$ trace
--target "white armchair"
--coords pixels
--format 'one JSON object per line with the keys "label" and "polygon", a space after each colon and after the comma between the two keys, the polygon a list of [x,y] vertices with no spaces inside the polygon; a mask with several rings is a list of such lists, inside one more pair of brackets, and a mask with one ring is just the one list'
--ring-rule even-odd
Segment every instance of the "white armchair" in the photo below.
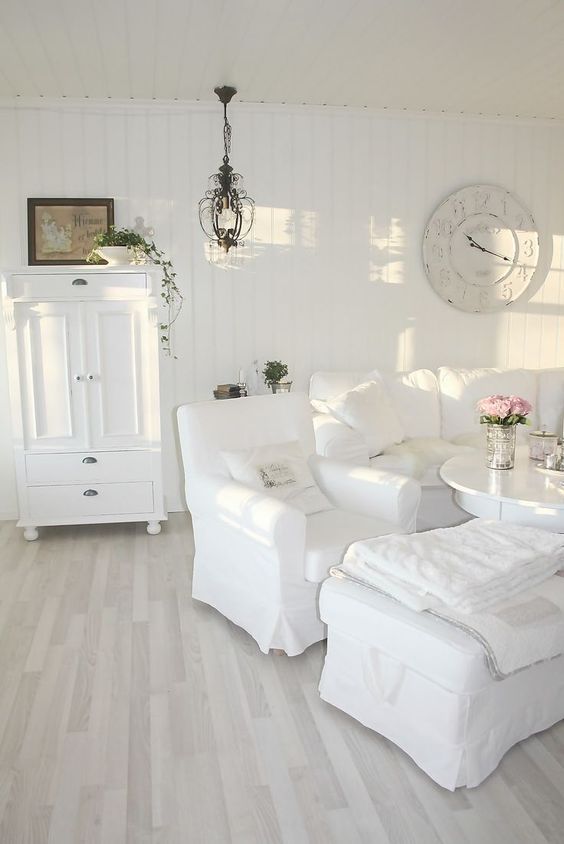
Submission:
{"label": "white armchair", "polygon": [[[419,483],[401,476],[317,456],[309,402],[305,394],[293,393],[185,405],[178,409],[179,434],[186,481],[186,500],[193,519],[195,550],[192,596],[212,606],[251,634],[264,653],[274,647],[294,656],[327,635],[317,612],[317,588],[331,565],[338,564],[351,541],[392,532],[413,532],[420,495]],[[298,440],[315,480],[335,508],[307,515],[284,501],[233,480],[221,453]]]}

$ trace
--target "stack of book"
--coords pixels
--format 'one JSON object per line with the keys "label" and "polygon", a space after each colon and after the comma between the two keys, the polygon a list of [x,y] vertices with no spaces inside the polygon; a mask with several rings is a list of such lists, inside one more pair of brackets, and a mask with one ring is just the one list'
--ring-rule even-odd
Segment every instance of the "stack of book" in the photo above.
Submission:
{"label": "stack of book", "polygon": [[241,397],[241,387],[237,384],[218,384],[216,388],[212,391],[216,399],[224,399],[237,398]]}

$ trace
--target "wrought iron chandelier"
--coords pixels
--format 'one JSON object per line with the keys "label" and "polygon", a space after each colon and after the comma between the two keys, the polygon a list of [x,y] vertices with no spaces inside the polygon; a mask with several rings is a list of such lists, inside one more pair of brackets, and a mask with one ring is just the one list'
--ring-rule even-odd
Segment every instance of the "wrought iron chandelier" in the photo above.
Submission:
{"label": "wrought iron chandelier", "polygon": [[224,107],[224,126],[223,130],[224,148],[223,162],[218,171],[209,177],[209,186],[199,204],[199,218],[202,229],[209,239],[211,248],[219,248],[225,256],[231,247],[244,246],[243,239],[250,231],[253,224],[255,203],[247,194],[243,186],[243,177],[234,171],[229,162],[229,155],[231,151],[231,138],[232,130],[227,118],[227,106],[236,92],[236,88],[224,86],[213,89]]}

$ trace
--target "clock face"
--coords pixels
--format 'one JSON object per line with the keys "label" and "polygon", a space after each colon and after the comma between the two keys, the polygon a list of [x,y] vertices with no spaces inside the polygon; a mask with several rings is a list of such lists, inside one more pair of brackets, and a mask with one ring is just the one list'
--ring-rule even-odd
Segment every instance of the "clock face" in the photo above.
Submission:
{"label": "clock face", "polygon": [[454,193],[441,203],[430,219],[424,235],[423,256],[426,273],[433,288],[445,301],[460,309],[470,312],[492,311],[508,306],[522,294],[530,283],[539,259],[538,233],[531,213],[511,193],[499,187],[486,185],[476,185],[464,188]]}

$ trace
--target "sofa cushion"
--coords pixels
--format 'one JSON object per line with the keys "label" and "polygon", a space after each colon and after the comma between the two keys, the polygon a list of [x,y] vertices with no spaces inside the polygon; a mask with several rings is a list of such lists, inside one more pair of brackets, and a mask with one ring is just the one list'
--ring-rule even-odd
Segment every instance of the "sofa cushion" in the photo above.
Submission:
{"label": "sofa cushion", "polygon": [[463,433],[451,439],[453,444],[463,446],[468,446],[476,449],[485,448],[486,444],[486,433],[485,426],[480,426],[481,430]]}
{"label": "sofa cushion", "polygon": [[[537,377],[535,372],[521,369],[505,370],[484,368],[476,369],[455,369],[448,367],[442,367],[438,370],[441,410],[441,434],[444,439],[451,440],[465,433],[477,433],[480,429],[479,416],[476,410],[476,404],[479,399],[493,394],[518,395],[528,400],[535,406],[537,398]],[[518,438],[526,440],[528,433],[531,429],[525,426],[517,426]],[[531,424],[536,427],[537,423],[537,410],[534,406],[530,416]]]}
{"label": "sofa cushion", "polygon": [[234,451],[222,451],[221,454],[227,465],[232,478],[256,490],[282,500],[305,513],[306,515],[332,509],[332,505],[316,484],[298,440],[290,442],[260,446],[249,449]]}
{"label": "sofa cushion", "polygon": [[318,583],[326,578],[330,567],[341,563],[346,549],[354,541],[398,532],[398,526],[384,520],[348,512],[343,510],[334,509],[328,512],[319,513],[306,517],[305,579],[311,582]]}
{"label": "sofa cushion", "polygon": [[474,449],[467,445],[458,445],[439,438],[431,437],[419,437],[406,440],[401,444],[392,446],[386,449],[383,455],[373,458],[370,462],[371,467],[393,471],[417,479],[423,487],[443,485],[438,471],[443,463],[449,458]]}
{"label": "sofa cushion", "polygon": [[404,437],[404,432],[398,415],[391,400],[387,389],[382,380],[374,380],[361,384],[329,401],[327,405],[331,414],[337,419],[347,425],[362,436],[367,444],[369,457],[383,452],[387,446],[401,442]]}

